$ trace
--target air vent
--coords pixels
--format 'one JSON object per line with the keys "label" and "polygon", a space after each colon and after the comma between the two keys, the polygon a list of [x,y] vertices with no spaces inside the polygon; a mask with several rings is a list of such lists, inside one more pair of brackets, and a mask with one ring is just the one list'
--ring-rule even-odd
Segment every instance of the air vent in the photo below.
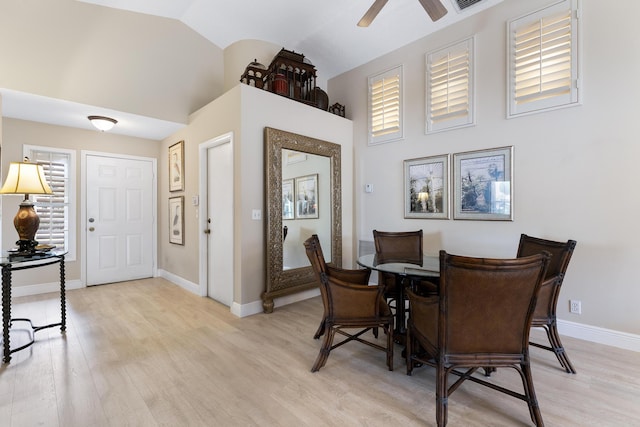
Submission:
{"label": "air vent", "polygon": [[453,0],[454,3],[460,11],[461,11],[478,3],[482,2],[484,0]]}

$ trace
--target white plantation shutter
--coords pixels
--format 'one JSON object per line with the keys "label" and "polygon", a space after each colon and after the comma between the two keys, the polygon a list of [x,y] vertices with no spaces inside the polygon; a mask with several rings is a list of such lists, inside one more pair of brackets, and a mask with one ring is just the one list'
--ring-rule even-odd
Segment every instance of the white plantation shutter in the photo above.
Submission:
{"label": "white plantation shutter", "polygon": [[474,39],[473,37],[426,55],[426,68],[427,72],[426,83],[427,92],[426,97],[427,124],[426,133],[436,132],[475,124],[474,113],[474,75],[473,68],[474,46]]}
{"label": "white plantation shutter", "polygon": [[402,80],[402,66],[399,66],[385,72],[369,77],[368,81],[369,87],[369,144],[376,144],[401,139],[403,135],[402,108],[403,97]]}
{"label": "white plantation shutter", "polygon": [[61,150],[45,147],[25,146],[24,151],[31,161],[42,165],[47,181],[52,189],[53,195],[30,195],[40,218],[40,225],[35,238],[40,244],[54,245],[58,248],[63,248],[75,257],[74,239],[71,227],[76,224],[70,220],[75,217],[72,213],[75,209],[73,205],[73,170],[75,153],[68,150]]}
{"label": "white plantation shutter", "polygon": [[566,0],[510,22],[508,31],[509,35],[509,117],[561,107],[579,104],[578,75],[578,21],[577,0]]}

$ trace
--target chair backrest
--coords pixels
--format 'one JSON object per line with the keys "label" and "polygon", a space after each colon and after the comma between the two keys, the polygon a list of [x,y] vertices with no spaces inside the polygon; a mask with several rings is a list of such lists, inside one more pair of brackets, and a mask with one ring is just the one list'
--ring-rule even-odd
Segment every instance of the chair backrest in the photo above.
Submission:
{"label": "chair backrest", "polygon": [[527,257],[511,259],[474,258],[447,254],[443,249],[440,253],[440,281],[438,345],[443,354],[493,353],[498,354],[524,354],[528,346],[530,327],[538,290],[546,273],[550,255],[546,253],[541,253]]}
{"label": "chair backrest", "polygon": [[403,232],[388,232],[373,230],[374,242],[378,262],[403,262],[417,264],[422,264],[423,258],[423,230]]}
{"label": "chair backrest", "polygon": [[313,270],[319,282],[323,282],[320,277],[322,273],[328,274],[328,267],[324,258],[320,242],[318,237],[315,233],[310,237],[304,241],[305,250],[308,258],[311,264]]}
{"label": "chair backrest", "polygon": [[566,242],[561,242],[532,237],[525,234],[521,234],[520,240],[517,253],[517,257],[523,257],[547,251],[551,254],[551,258],[545,279],[546,280],[560,275],[564,276],[577,243],[575,240],[569,240]]}
{"label": "chair backrest", "polygon": [[320,273],[324,273],[328,276],[342,281],[364,285],[368,284],[371,271],[367,269],[362,269],[354,270],[335,267],[326,263],[318,236],[314,234],[304,242],[305,250],[317,279],[321,283]]}
{"label": "chair backrest", "polygon": [[562,283],[573,252],[577,244],[575,240],[569,240],[566,242],[561,242],[543,239],[521,234],[519,245],[517,253],[517,257],[523,257],[539,253],[545,251],[550,253],[551,257],[545,280],[545,284],[540,290],[536,308],[534,314],[533,324],[538,326],[554,322],[556,315],[556,308]]}

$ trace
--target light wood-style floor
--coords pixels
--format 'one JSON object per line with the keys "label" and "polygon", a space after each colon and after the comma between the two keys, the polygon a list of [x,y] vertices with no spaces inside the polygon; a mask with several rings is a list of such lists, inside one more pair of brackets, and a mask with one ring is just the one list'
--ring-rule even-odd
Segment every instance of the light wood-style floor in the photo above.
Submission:
{"label": "light wood-style floor", "polygon": [[[210,299],[198,297],[162,279],[149,279],[69,291],[68,296],[68,331],[63,337],[58,328],[38,332],[33,347],[13,354],[11,363],[0,366],[0,425],[20,427],[33,426],[341,426],[435,426],[434,370],[427,367],[418,368],[410,378],[406,374],[400,346],[396,346],[395,369],[392,373],[385,368],[384,353],[354,342],[332,352],[325,367],[317,373],[310,372],[321,342],[312,338],[323,310],[319,297],[276,309],[271,315],[261,314],[239,319],[230,314],[227,308]],[[562,371],[552,353],[532,348],[534,382],[546,426],[640,426],[640,354],[569,338],[562,339],[578,372],[575,376]],[[472,383],[465,383],[449,400],[449,426],[532,426],[525,403]],[[12,317],[30,317],[38,324],[59,322],[59,302],[57,293],[14,299]],[[500,383],[520,387],[516,371],[504,368],[491,376]],[[24,338],[25,331],[15,330],[12,343]]]}

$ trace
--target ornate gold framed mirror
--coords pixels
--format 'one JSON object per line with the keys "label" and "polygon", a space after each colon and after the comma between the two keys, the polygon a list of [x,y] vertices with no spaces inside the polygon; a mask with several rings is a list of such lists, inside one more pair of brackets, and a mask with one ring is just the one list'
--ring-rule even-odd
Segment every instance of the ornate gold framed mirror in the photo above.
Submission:
{"label": "ornate gold framed mirror", "polygon": [[342,261],[341,146],[337,144],[272,128],[266,127],[264,132],[265,188],[266,219],[265,223],[266,257],[266,289],[262,296],[264,313],[272,313],[274,306],[273,299],[314,288],[318,285],[305,253],[303,242],[313,234],[318,234],[327,261],[340,268]]}

